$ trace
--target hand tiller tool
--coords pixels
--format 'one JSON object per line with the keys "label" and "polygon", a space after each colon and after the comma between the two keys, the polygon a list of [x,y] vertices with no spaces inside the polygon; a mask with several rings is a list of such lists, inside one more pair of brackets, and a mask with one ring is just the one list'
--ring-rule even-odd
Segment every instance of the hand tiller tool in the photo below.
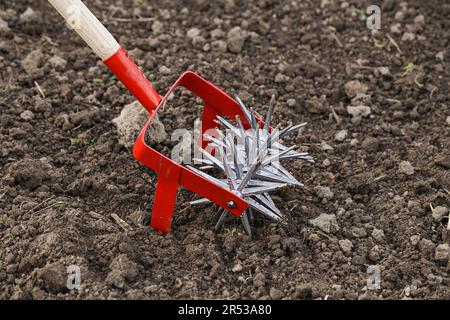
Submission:
{"label": "hand tiller tool", "polygon": [[[306,153],[298,153],[276,141],[280,137],[305,125],[292,126],[281,131],[273,130],[268,126],[274,108],[272,100],[265,123],[255,116],[255,112],[246,108],[240,100],[232,98],[212,84],[193,72],[186,72],[177,80],[164,97],[161,97],[127,53],[81,0],[48,0],[100,58],[104,63],[121,81],[149,113],[149,118],[134,145],[133,154],[138,161],[157,173],[158,177],[150,226],[164,233],[169,233],[179,184],[204,198],[193,203],[213,202],[224,210],[215,228],[219,228],[228,212],[241,218],[246,231],[250,233],[248,218],[252,216],[253,209],[279,221],[283,217],[267,193],[287,184],[301,184],[276,161],[272,161],[278,154],[279,158],[298,158],[313,161]],[[221,169],[227,178],[220,180],[192,167],[184,167],[150,147],[145,143],[145,133],[156,113],[177,87],[183,87],[202,99],[204,106],[202,117],[202,149],[205,159],[200,160],[208,167],[215,167]],[[230,139],[220,140],[208,135],[204,138],[203,133],[218,126],[231,130],[233,136],[239,138],[237,143]],[[212,144],[217,154],[213,156],[214,152],[208,153],[203,149]],[[232,161],[228,161],[230,154]]]}

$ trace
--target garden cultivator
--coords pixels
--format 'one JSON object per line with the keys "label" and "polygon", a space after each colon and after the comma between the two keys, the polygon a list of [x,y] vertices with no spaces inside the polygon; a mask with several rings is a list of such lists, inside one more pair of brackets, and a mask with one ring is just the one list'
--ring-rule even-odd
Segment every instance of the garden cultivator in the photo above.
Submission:
{"label": "garden cultivator", "polygon": [[[276,207],[268,193],[279,188],[292,184],[301,185],[277,160],[298,158],[311,162],[313,161],[308,154],[295,152],[293,147],[288,148],[279,143],[280,138],[304,126],[304,123],[281,130],[273,129],[269,126],[274,106],[274,99],[271,100],[265,122],[258,118],[253,110],[246,107],[238,98],[234,99],[209,82],[193,72],[186,72],[180,77],[165,95],[161,97],[126,52],[102,24],[80,0],[48,0],[145,108],[149,114],[148,120],[136,141],[133,150],[134,157],[141,163],[157,173],[158,177],[151,221],[151,226],[164,233],[169,232],[171,224],[178,186],[183,186],[203,198],[192,203],[197,204],[211,202],[221,207],[223,211],[216,226],[221,226],[228,212],[241,219],[247,233],[251,234],[250,223],[254,210],[276,220],[283,220],[283,215]],[[184,167],[150,147],[145,141],[145,133],[157,112],[177,87],[183,87],[198,97],[203,101],[201,148],[203,159],[195,159],[209,168],[215,167],[225,174],[225,179],[215,178],[193,167]],[[216,128],[226,129],[227,134]]]}

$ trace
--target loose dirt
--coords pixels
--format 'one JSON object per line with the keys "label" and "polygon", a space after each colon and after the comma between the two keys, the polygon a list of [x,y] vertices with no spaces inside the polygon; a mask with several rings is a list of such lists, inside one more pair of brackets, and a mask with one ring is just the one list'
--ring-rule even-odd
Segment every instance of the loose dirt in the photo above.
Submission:
{"label": "loose dirt", "polygon": [[[308,126],[286,144],[298,144],[316,158],[316,166],[290,162],[288,169],[305,182],[306,187],[285,189],[275,194],[276,205],[291,217],[287,227],[264,219],[257,221],[252,240],[245,235],[238,219],[231,219],[218,234],[211,231],[219,214],[214,206],[188,207],[193,195],[185,190],[179,192],[172,232],[165,236],[148,227],[156,176],[133,159],[130,149],[121,147],[112,121],[133,99],[74,33],[65,27],[61,18],[46,1],[8,0],[0,5],[0,299],[97,298],[177,299],[181,298],[302,299],[450,298],[448,252],[444,239],[449,215],[434,219],[432,207],[450,207],[450,179],[449,73],[450,5],[442,1],[383,1],[382,6],[382,30],[372,33],[363,21],[367,4],[363,1],[257,1],[221,0],[155,1],[85,0],[88,5],[136,59],[162,95],[184,70],[193,70],[263,113],[271,95],[276,94],[278,103],[274,121],[282,124],[308,122]],[[195,118],[198,107],[187,103],[165,108],[161,120],[169,133],[178,127],[181,120]],[[81,287],[72,291],[67,288],[67,266],[80,266]],[[126,232],[110,216],[116,214],[134,229]],[[170,141],[156,146],[166,152],[172,147]],[[379,288],[375,275],[380,274]]]}

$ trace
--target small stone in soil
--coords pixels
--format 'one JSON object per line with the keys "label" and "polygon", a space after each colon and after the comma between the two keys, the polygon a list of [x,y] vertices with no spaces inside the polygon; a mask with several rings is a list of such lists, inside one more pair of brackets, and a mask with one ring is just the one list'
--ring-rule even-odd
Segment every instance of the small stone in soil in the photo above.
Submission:
{"label": "small stone in soil", "polygon": [[435,252],[435,260],[439,262],[447,263],[449,259],[450,255],[450,246],[447,244],[441,244],[437,246]]}
{"label": "small stone in soil", "polygon": [[378,70],[383,77],[387,79],[391,79],[392,77],[392,75],[388,67],[379,67]]}
{"label": "small stone in soil", "polygon": [[1,18],[0,19],[0,34],[2,33],[6,33],[10,31],[10,29],[7,22],[5,21]]}
{"label": "small stone in soil", "polygon": [[367,85],[364,84],[357,80],[353,80],[348,82],[344,85],[344,90],[346,94],[349,98],[352,98],[359,94],[364,94],[366,93],[368,89]]}
{"label": "small stone in soil", "polygon": [[30,74],[32,73],[41,66],[44,59],[44,54],[38,49],[35,50],[30,52],[21,62],[21,64],[23,68],[26,72]]}
{"label": "small stone in soil", "polygon": [[374,137],[368,137],[364,139],[361,145],[362,145],[363,149],[364,149],[368,152],[372,153],[373,152],[377,152],[379,149],[380,144],[378,139]]}
{"label": "small stone in soil", "polygon": [[241,270],[243,269],[241,264],[239,263],[235,265],[234,265],[232,269],[233,272],[236,273],[243,271]]}
{"label": "small stone in soil", "polygon": [[338,131],[335,135],[335,140],[339,142],[343,142],[347,137],[348,135],[348,131],[346,130],[342,130]]}
{"label": "small stone in soil", "polygon": [[334,194],[329,187],[319,186],[316,188],[316,192],[319,198],[323,199],[330,200],[334,197]]}
{"label": "small stone in soil", "polygon": [[380,229],[374,228],[371,234],[371,237],[378,242],[382,242],[384,240],[385,236],[384,231]]}
{"label": "small stone in soil", "polygon": [[294,107],[296,104],[297,103],[296,100],[291,98],[292,99],[288,99],[287,102],[286,102],[289,107]]}
{"label": "small stone in soil", "polygon": [[367,106],[361,106],[363,105],[359,106],[347,106],[347,111],[352,117],[352,121],[356,121],[361,119],[362,117],[366,117],[371,114],[371,108]]}
{"label": "small stone in soil", "polygon": [[154,21],[151,28],[152,28],[153,34],[160,34],[163,30],[163,25],[160,21],[156,20],[157,21]]}
{"label": "small stone in soil", "polygon": [[192,28],[188,30],[186,35],[187,35],[188,38],[193,38],[200,35],[200,29],[196,28]]}
{"label": "small stone in soil", "polygon": [[309,220],[309,223],[314,226],[319,228],[321,230],[326,233],[332,233],[337,232],[340,228],[337,222],[336,216],[333,214],[329,214],[321,213],[317,218]]}
{"label": "small stone in soil", "polygon": [[20,115],[21,119],[26,120],[24,121],[29,121],[33,119],[34,117],[34,113],[32,111],[26,110],[27,111],[23,111]]}
{"label": "small stone in soil", "polygon": [[413,246],[417,245],[418,244],[420,240],[420,236],[418,235],[414,235],[410,237],[410,241]]}
{"label": "small stone in soil", "polygon": [[339,240],[339,246],[344,254],[348,254],[352,252],[353,246],[352,242],[350,240],[346,239],[341,239],[343,240]]}
{"label": "small stone in soil", "polygon": [[223,52],[223,53],[227,51],[227,43],[225,41],[221,40],[216,40],[211,43],[212,50],[215,51]]}
{"label": "small stone in soil", "polygon": [[413,175],[415,171],[414,167],[412,165],[409,161],[401,161],[399,165],[399,173],[400,173],[408,175]]}
{"label": "small stone in soil", "polygon": [[356,238],[363,238],[367,236],[367,232],[365,228],[361,227],[359,227],[353,226],[351,229],[352,236]]}
{"label": "small stone in soil", "polygon": [[406,42],[409,41],[414,41],[416,37],[414,33],[410,32],[405,32],[402,36],[401,40]]}
{"label": "small stone in soil", "polygon": [[169,75],[171,74],[171,70],[167,67],[163,65],[159,68],[159,73],[163,74],[164,75]]}
{"label": "small stone in soil", "polygon": [[436,206],[432,211],[432,216],[434,220],[434,221],[438,222],[442,221],[443,218],[447,216],[449,212],[448,208],[447,208],[443,206]]}
{"label": "small stone in soil", "polygon": [[227,39],[228,50],[233,53],[240,53],[242,50],[248,35],[247,34],[246,32],[239,27],[234,27],[228,32]]}
{"label": "small stone in soil", "polygon": [[414,24],[421,26],[425,25],[425,18],[423,14],[421,14],[417,16],[414,19]]}
{"label": "small stone in soil", "polygon": [[60,57],[55,55],[56,56],[51,57],[48,61],[49,65],[60,70],[64,70],[66,68],[67,62],[66,60]]}
{"label": "small stone in soil", "polygon": [[424,255],[428,255],[432,253],[435,249],[435,245],[431,240],[423,238],[423,239],[420,240],[418,244],[420,252]]}
{"label": "small stone in soil", "polygon": [[196,36],[192,38],[192,43],[193,47],[199,49],[203,48],[204,45],[206,40],[205,39],[204,37],[200,36]]}

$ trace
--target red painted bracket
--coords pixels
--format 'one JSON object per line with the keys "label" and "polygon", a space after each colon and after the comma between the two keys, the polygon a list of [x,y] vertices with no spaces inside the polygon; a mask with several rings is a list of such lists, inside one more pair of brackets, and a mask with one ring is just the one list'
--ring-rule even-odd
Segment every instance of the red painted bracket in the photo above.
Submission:
{"label": "red painted bracket", "polygon": [[[125,50],[121,48],[118,52],[104,62],[149,112],[149,118],[134,145],[133,152],[135,159],[157,173],[158,177],[151,221],[151,226],[157,230],[167,234],[170,230],[178,188],[178,186],[182,186],[222,207],[239,218],[248,207],[248,203],[237,195],[171,160],[146,144],[145,139],[145,134],[155,114],[176,88],[183,87],[203,100],[204,108],[202,116],[201,140],[201,147],[206,148],[208,144],[203,138],[203,132],[216,127],[214,120],[218,114],[234,120],[239,115],[245,127],[249,126],[247,121],[238,103],[214,85],[193,72],[186,72],[179,78],[162,99],[145,76],[129,56]],[[265,124],[258,119],[260,126]],[[230,200],[235,205],[229,206]]]}

